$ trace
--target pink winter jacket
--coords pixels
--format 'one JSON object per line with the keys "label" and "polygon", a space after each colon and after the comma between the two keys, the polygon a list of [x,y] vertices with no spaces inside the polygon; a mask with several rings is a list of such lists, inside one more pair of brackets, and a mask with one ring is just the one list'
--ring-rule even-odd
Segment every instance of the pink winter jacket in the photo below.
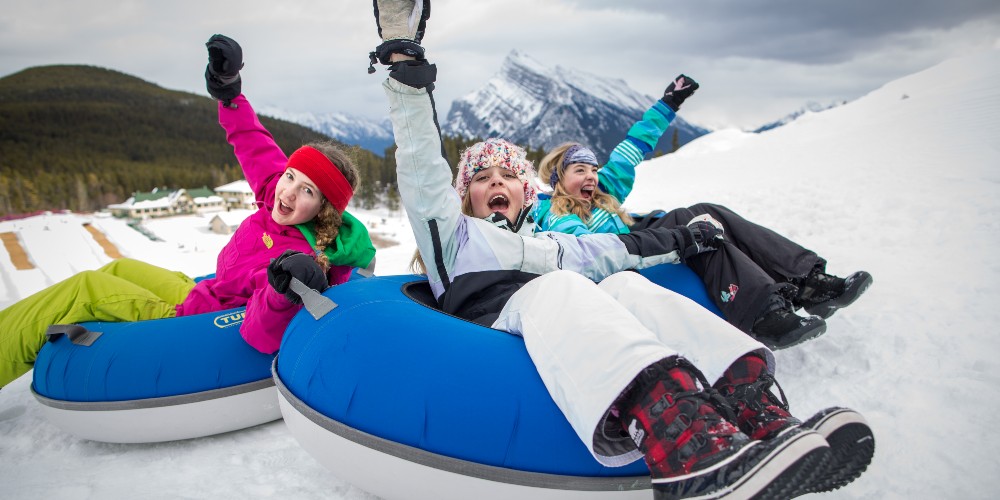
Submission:
{"label": "pink winter jacket", "polygon": [[[246,305],[246,315],[239,331],[248,344],[263,353],[273,353],[278,350],[282,336],[289,322],[302,306],[293,304],[268,285],[267,268],[269,261],[289,249],[311,254],[316,254],[297,227],[279,225],[271,217],[274,201],[275,187],[286,166],[287,158],[261,123],[246,98],[241,95],[232,101],[235,107],[227,108],[219,104],[219,120],[227,135],[227,140],[232,146],[246,178],[254,192],[258,210],[242,222],[218,257],[215,278],[200,281],[183,302],[176,307],[178,316],[217,311]],[[332,286],[348,280],[352,268],[345,266],[332,266],[328,277]]]}

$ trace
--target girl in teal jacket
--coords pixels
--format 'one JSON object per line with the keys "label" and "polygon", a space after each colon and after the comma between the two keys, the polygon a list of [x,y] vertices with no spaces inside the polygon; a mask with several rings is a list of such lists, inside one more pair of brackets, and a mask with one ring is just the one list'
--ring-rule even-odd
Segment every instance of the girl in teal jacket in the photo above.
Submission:
{"label": "girl in teal jacket", "polygon": [[[614,148],[607,163],[602,168],[594,153],[584,145],[573,143],[561,144],[542,159],[539,170],[540,178],[548,181],[553,189],[550,198],[541,194],[535,214],[536,231],[549,231],[579,235],[599,233],[628,234],[634,227],[712,224],[721,232],[714,245],[719,250],[688,259],[685,263],[701,277],[711,297],[730,323],[774,349],[785,348],[818,336],[826,331],[825,318],[856,300],[872,282],[870,274],[861,270],[843,279],[825,272],[826,261],[813,252],[769,229],[750,222],[726,207],[705,203],[645,217],[637,226],[621,205],[633,188],[636,167],[652,149],[673,120],[682,102],[700,86],[689,77],[681,75],[666,88],[663,98],[657,101],[629,131],[626,138]],[[810,316],[802,317],[794,312],[803,307]]]}
{"label": "girl in teal jacket", "polygon": [[[630,129],[625,139],[614,148],[607,163],[600,167],[594,154],[584,146],[574,143],[565,143],[555,148],[540,163],[539,176],[554,188],[551,196],[540,195],[535,212],[536,232],[551,231],[577,235],[596,233],[609,233],[624,234],[629,232],[628,227],[633,221],[620,205],[633,189],[636,167],[653,148],[675,118],[679,103],[673,108],[662,99],[656,101]],[[697,83],[682,74],[666,89],[665,98],[669,94],[673,103],[684,99],[673,96],[679,86],[689,95],[698,87]]]}

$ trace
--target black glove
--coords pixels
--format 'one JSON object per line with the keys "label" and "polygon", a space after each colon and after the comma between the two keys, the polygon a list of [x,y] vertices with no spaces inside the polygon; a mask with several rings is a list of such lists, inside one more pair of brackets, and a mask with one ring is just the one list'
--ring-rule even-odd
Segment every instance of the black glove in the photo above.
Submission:
{"label": "black glove", "polygon": [[205,75],[208,93],[213,97],[223,102],[226,106],[241,93],[241,79],[239,73],[243,66],[242,50],[239,44],[230,38],[219,34],[212,36],[206,44],[209,57]]}
{"label": "black glove", "polygon": [[271,261],[267,270],[269,284],[278,292],[282,294],[293,304],[301,304],[302,300],[299,295],[290,289],[291,279],[296,278],[308,287],[322,293],[328,286],[326,274],[315,260],[309,255],[293,250],[286,250],[277,258]]}
{"label": "black glove", "polygon": [[697,220],[687,224],[692,230],[696,241],[700,244],[714,247],[718,247],[723,240],[724,231],[712,223],[705,220]]}
{"label": "black glove", "polygon": [[672,82],[667,87],[661,100],[674,111],[678,111],[682,103],[696,91],[700,85],[688,76],[681,74]]}
{"label": "black glove", "polygon": [[370,60],[369,73],[375,73],[374,65],[377,61],[384,65],[391,65],[390,56],[395,53],[407,55],[424,61],[424,49],[420,45],[430,13],[430,0],[373,0],[374,11],[379,35],[383,41],[376,49],[369,54]]}
{"label": "black glove", "polygon": [[617,235],[619,239],[625,246],[628,254],[643,257],[663,256],[676,251],[682,262],[686,262],[689,257],[704,252],[714,250],[714,248],[698,241],[703,236],[699,230],[686,226],[677,226],[671,227],[657,226]]}
{"label": "black glove", "polygon": [[395,39],[385,41],[376,47],[374,51],[370,53],[370,57],[375,57],[371,62],[372,67],[376,60],[382,64],[387,65],[391,65],[391,54],[398,53],[413,57],[419,60],[425,60],[424,48],[412,40]]}
{"label": "black glove", "polygon": [[423,88],[428,87],[433,90],[433,84],[436,79],[436,65],[428,63],[426,60],[406,60],[393,63],[390,67],[390,77],[408,86],[415,88]]}
{"label": "black glove", "polygon": [[723,240],[722,231],[714,225],[706,221],[701,220],[690,223],[688,226],[678,226],[678,229],[684,229],[689,230],[693,241],[685,239],[686,246],[682,250],[682,261],[687,262],[689,258],[695,255],[715,250],[720,246]]}

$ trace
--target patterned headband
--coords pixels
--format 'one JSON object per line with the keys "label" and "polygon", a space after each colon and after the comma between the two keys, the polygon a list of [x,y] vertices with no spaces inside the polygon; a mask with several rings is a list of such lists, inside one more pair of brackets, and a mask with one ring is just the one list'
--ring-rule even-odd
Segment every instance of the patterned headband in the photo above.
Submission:
{"label": "patterned headband", "polygon": [[562,165],[558,168],[554,168],[550,176],[549,182],[550,186],[554,188],[558,182],[560,171],[564,171],[567,166],[573,164],[584,164],[596,166],[600,166],[594,153],[589,149],[584,146],[578,144],[574,144],[567,149],[563,156]]}

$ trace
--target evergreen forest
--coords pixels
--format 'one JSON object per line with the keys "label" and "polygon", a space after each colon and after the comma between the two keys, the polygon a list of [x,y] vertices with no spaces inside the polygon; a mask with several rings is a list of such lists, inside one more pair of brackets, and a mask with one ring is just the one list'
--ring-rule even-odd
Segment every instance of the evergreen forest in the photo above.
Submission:
{"label": "evergreen forest", "polygon": [[[114,70],[82,65],[37,66],[0,78],[0,217],[43,210],[97,211],[110,204],[123,202],[134,193],[162,189],[216,187],[242,178],[242,172],[217,120],[216,100],[190,93],[170,90]],[[380,156],[359,147],[343,145],[361,171],[362,183],[355,202],[368,209],[381,203],[398,209],[393,147]],[[307,142],[332,139],[300,125],[262,115],[261,120],[287,155]],[[443,147],[453,167],[461,150],[479,139],[445,138]],[[544,152],[529,150],[529,158],[537,162]]]}

